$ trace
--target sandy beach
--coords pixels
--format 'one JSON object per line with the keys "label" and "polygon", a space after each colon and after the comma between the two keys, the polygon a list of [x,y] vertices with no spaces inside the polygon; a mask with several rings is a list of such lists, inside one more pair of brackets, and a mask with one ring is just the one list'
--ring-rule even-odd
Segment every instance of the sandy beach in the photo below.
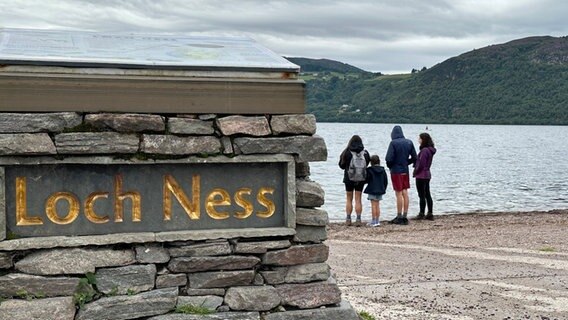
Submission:
{"label": "sandy beach", "polygon": [[364,310],[378,319],[568,319],[568,210],[555,210],[546,212],[479,213],[456,215],[438,216],[435,221],[411,221],[408,226],[390,225],[385,222],[380,228],[346,226],[338,223],[329,224],[327,244],[331,247],[329,263],[346,299],[359,311]]}

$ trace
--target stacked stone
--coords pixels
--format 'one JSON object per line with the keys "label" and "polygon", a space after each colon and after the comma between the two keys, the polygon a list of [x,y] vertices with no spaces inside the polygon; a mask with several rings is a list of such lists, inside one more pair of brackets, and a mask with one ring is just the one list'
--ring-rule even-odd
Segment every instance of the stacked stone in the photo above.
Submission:
{"label": "stacked stone", "polygon": [[[70,157],[85,157],[95,163],[102,161],[100,155],[136,161],[144,161],[153,157],[177,159],[191,155],[294,154],[296,161],[296,235],[287,237],[230,238],[221,240],[160,242],[114,245],[104,245],[94,242],[90,246],[65,243],[61,239],[45,240],[37,248],[25,243],[26,239],[19,239],[18,245],[10,245],[12,240],[0,241],[0,319],[150,319],[163,320],[186,319],[256,319],[275,320],[298,319],[358,319],[357,315],[347,303],[341,301],[341,292],[331,277],[327,261],[329,249],[323,242],[326,238],[327,213],[319,208],[324,202],[324,192],[318,184],[310,180],[309,161],[326,161],[327,153],[323,139],[315,135],[316,125],[313,115],[233,116],[203,115],[116,114],[49,113],[36,114],[0,113],[0,160],[2,164],[41,163],[45,156]],[[174,313],[189,305],[202,307],[217,313],[206,315]]]}
{"label": "stacked stone", "polygon": [[243,116],[189,115],[166,116],[154,114],[82,114],[70,112],[41,114],[0,113],[0,156],[78,155],[155,155],[160,156],[266,154],[296,154],[299,162],[314,161],[325,161],[327,154],[325,143],[321,137],[315,135],[315,118],[311,115],[274,115],[270,119],[266,116]]}

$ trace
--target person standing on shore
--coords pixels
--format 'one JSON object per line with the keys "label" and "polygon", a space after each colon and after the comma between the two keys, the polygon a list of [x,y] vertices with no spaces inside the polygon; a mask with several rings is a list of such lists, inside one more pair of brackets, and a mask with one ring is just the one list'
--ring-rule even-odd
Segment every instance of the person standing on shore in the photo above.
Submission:
{"label": "person standing on shore", "polygon": [[367,168],[367,186],[364,191],[364,193],[368,194],[368,199],[371,203],[372,220],[370,226],[372,227],[376,227],[380,226],[380,203],[388,185],[388,179],[384,167],[380,166],[380,159],[378,155],[371,155],[370,160],[371,166]]}
{"label": "person standing on shore", "polygon": [[354,135],[350,140],[346,149],[340,154],[339,167],[344,170],[344,176],[343,181],[345,185],[346,195],[346,205],[345,209],[346,215],[346,225],[351,225],[351,217],[353,209],[353,200],[355,200],[355,211],[357,216],[356,221],[357,226],[361,225],[362,203],[362,193],[366,178],[366,168],[370,161],[369,153],[365,150],[362,140],[359,135]]}
{"label": "person standing on shore", "polygon": [[415,149],[411,140],[405,138],[401,127],[397,125],[393,129],[391,133],[391,141],[388,148],[386,158],[385,158],[387,166],[390,170],[393,187],[396,195],[397,207],[397,215],[390,223],[397,224],[407,225],[408,221],[407,217],[409,205],[409,201],[408,190],[410,186],[409,171],[408,166],[415,163],[417,157]]}
{"label": "person standing on shore", "polygon": [[[413,172],[413,176],[416,180],[416,186],[419,197],[419,204],[420,210],[417,219],[421,219],[434,220],[433,211],[433,202],[430,191],[430,185],[431,175],[430,168],[432,163],[433,157],[437,150],[434,146],[434,143],[431,137],[428,133],[420,133],[418,140],[420,150],[418,154],[418,158]],[[425,214],[426,204],[429,210],[425,216]]]}

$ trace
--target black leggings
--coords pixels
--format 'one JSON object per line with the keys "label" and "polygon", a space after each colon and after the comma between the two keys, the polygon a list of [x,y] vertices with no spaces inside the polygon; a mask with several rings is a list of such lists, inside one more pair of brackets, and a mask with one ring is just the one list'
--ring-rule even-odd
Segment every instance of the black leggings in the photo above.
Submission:
{"label": "black leggings", "polygon": [[430,191],[430,179],[418,179],[417,177],[416,182],[416,186],[418,193],[420,201],[419,203],[420,205],[420,213],[425,213],[426,203],[428,207],[428,213],[432,213],[433,207],[433,202]]}

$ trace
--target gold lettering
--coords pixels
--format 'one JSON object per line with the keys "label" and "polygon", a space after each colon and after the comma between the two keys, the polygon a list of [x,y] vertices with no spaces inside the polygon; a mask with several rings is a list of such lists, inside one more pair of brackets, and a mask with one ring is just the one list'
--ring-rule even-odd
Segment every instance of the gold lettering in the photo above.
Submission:
{"label": "gold lettering", "polygon": [[237,191],[234,196],[234,199],[237,205],[244,209],[244,211],[239,211],[235,213],[235,217],[238,219],[245,219],[249,217],[253,212],[253,205],[251,202],[244,198],[244,195],[250,195],[252,191],[250,188],[242,188],[238,190]]}
{"label": "gold lettering", "polygon": [[[80,202],[76,195],[72,193],[68,192],[58,192],[52,194],[46,201],[45,207],[45,211],[48,218],[54,223],[62,225],[69,224],[73,222],[78,216],[80,211]],[[68,202],[69,206],[68,212],[66,216],[62,218],[59,215],[57,211],[56,205],[59,200],[64,200]]]}
{"label": "gold lettering", "polygon": [[172,212],[172,199],[171,194],[173,194],[191,220],[198,220],[200,217],[200,207],[199,203],[200,199],[200,175],[193,175],[192,180],[192,201],[190,202],[187,196],[174,178],[174,177],[168,174],[164,176],[163,193],[164,217],[165,221],[171,220]]}
{"label": "gold lettering", "polygon": [[43,224],[41,217],[27,217],[27,194],[26,177],[16,177],[16,225],[20,226],[41,225]]}
{"label": "gold lettering", "polygon": [[[206,210],[209,216],[214,219],[219,220],[225,219],[229,218],[229,214],[225,212],[220,212],[216,211],[215,206],[226,206],[231,205],[230,197],[229,193],[225,190],[220,188],[216,188],[211,191],[207,198],[206,203]],[[220,197],[220,199],[216,198]]]}
{"label": "gold lettering", "polygon": [[115,222],[123,222],[124,208],[124,203],[123,203],[125,199],[130,199],[132,206],[132,221],[137,222],[141,221],[141,197],[139,192],[135,191],[131,191],[123,193],[122,188],[123,182],[122,175],[119,174],[115,176],[114,193],[115,191],[114,206]]}
{"label": "gold lettering", "polygon": [[85,201],[85,215],[88,220],[94,223],[98,224],[105,223],[109,221],[108,215],[100,216],[94,211],[94,207],[95,201],[101,198],[108,198],[109,192],[92,192]]}
{"label": "gold lettering", "polygon": [[275,205],[273,201],[272,200],[265,197],[265,194],[273,194],[274,190],[274,188],[273,188],[264,187],[260,188],[257,194],[257,201],[268,210],[257,212],[257,216],[261,218],[268,218],[272,216],[274,214],[275,210]]}

